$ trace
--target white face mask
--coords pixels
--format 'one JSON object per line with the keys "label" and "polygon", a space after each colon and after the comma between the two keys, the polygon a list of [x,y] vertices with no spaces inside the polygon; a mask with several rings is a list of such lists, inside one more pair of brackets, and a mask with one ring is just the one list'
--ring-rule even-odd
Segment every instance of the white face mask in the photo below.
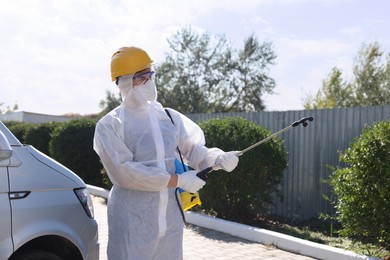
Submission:
{"label": "white face mask", "polygon": [[119,80],[118,85],[119,88],[121,93],[122,100],[123,102],[129,92],[130,89],[132,89],[132,82],[133,74],[129,74],[131,75],[121,76]]}
{"label": "white face mask", "polygon": [[134,87],[132,95],[133,95],[140,104],[146,104],[144,103],[155,101],[157,97],[157,91],[156,86],[153,80],[149,80],[145,83]]}

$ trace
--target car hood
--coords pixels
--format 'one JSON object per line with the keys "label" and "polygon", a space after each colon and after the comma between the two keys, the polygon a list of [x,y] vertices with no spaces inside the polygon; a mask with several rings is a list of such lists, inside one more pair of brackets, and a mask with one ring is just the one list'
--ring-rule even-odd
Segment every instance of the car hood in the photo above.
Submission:
{"label": "car hood", "polygon": [[56,161],[38,150],[32,146],[30,145],[25,146],[25,147],[32,156],[34,157],[43,164],[51,168],[57,172],[63,175],[75,183],[77,187],[84,187],[86,186],[84,181],[76,174],[72,171],[57,161]]}

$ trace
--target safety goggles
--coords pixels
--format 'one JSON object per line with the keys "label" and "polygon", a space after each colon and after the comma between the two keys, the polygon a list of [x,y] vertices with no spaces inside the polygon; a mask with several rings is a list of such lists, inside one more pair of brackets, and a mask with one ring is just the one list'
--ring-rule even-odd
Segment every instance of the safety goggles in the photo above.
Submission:
{"label": "safety goggles", "polygon": [[138,85],[139,85],[149,80],[152,80],[155,72],[153,71],[148,71],[146,72],[142,72],[144,73],[137,74],[133,76],[133,82],[135,86]]}

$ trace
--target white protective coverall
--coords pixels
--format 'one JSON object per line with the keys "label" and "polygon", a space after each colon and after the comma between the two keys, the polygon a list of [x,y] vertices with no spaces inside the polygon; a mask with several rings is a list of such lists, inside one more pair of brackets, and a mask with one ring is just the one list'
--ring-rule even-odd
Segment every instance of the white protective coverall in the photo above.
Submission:
{"label": "white protective coverall", "polygon": [[131,89],[122,104],[105,116],[97,123],[94,140],[94,148],[100,157],[110,179],[113,184],[108,202],[108,220],[109,230],[108,259],[112,260],[131,259],[162,259],[167,260],[182,259],[183,223],[179,207],[175,198],[175,188],[166,188],[171,175],[175,173],[174,161],[177,156],[176,147],[178,146],[186,162],[196,170],[201,170],[214,164],[216,158],[224,152],[217,148],[205,148],[205,140],[203,132],[198,125],[182,114],[172,109],[168,109],[175,123],[173,124],[160,103],[155,100],[141,106],[135,104],[130,97]]}

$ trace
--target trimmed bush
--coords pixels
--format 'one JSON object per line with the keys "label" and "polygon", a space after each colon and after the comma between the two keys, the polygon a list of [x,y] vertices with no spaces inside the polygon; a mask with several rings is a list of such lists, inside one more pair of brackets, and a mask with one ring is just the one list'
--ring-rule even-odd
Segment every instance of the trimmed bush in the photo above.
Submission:
{"label": "trimmed bush", "polygon": [[98,186],[102,185],[101,166],[98,156],[93,149],[93,139],[96,122],[96,120],[88,118],[84,118],[82,119],[77,119],[60,125],[54,129],[49,146],[50,154],[54,159],[60,162],[80,176],[86,183]]}
{"label": "trimmed bush", "polygon": [[356,139],[344,153],[340,154],[340,161],[347,163],[347,167],[338,169],[334,171],[330,178],[330,184],[333,186],[337,199],[335,203],[337,212],[336,217],[343,226],[340,232],[342,235],[381,244],[386,248],[390,250],[390,121],[385,122],[380,122],[370,127],[366,127],[360,137]]}
{"label": "trimmed bush", "polygon": [[[258,215],[265,214],[268,206],[272,203],[273,193],[281,197],[278,187],[282,180],[283,172],[287,165],[287,155],[285,151],[282,138],[275,138],[257,147],[241,156],[238,166],[233,172],[229,173],[222,171],[212,172],[207,184],[200,191],[203,209],[209,212],[214,212],[218,217],[240,222],[245,223]],[[230,117],[223,119],[214,119],[200,124],[205,134],[208,147],[218,147],[225,151],[242,150],[272,134],[269,130],[252,122],[242,118],[236,117]]]}
{"label": "trimmed bush", "polygon": [[25,143],[24,137],[26,132],[33,124],[21,122],[11,121],[7,121],[3,123],[8,127],[8,128],[14,135],[22,144],[26,144]]}
{"label": "trimmed bush", "polygon": [[55,128],[64,123],[56,122],[50,122],[52,123],[31,124],[30,127],[26,128],[26,130],[23,136],[23,137],[25,144],[29,144],[33,146],[40,151],[50,156],[49,149],[49,144],[52,137],[52,132]]}
{"label": "trimmed bush", "polygon": [[101,187],[109,190],[111,189],[113,185],[109,178],[107,173],[101,162],[101,160],[100,159],[101,168],[100,172],[102,176],[101,179],[102,177],[101,183],[102,181]]}

